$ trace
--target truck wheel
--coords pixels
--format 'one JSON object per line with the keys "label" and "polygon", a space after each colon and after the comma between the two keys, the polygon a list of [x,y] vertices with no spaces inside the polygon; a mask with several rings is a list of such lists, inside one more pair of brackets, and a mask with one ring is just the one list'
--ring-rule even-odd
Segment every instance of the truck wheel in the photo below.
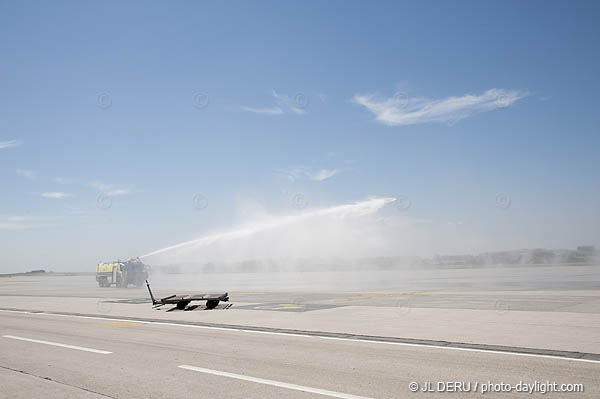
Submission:
{"label": "truck wheel", "polygon": [[206,303],[206,309],[213,309],[219,304],[219,300],[207,300]]}

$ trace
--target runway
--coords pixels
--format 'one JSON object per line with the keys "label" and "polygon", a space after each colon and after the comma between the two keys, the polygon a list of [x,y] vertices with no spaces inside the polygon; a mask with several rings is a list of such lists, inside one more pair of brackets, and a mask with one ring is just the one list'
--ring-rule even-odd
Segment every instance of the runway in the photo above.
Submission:
{"label": "runway", "polygon": [[[302,283],[288,291],[261,288],[255,277],[232,276],[230,294],[232,307],[225,309],[181,311],[153,310],[145,288],[112,289],[95,287],[93,276],[18,277],[0,279],[0,398],[180,398],[184,397],[241,398],[338,398],[483,397],[531,397],[530,393],[515,390],[517,386],[546,387],[551,383],[584,392],[547,392],[545,397],[600,397],[600,292],[596,267],[527,270],[495,270],[473,273],[470,280],[464,271],[417,272],[396,278],[398,284],[379,290],[310,290]],[[181,277],[154,278],[155,295],[181,294],[212,283],[188,280],[177,290]],[[537,275],[537,280],[515,287],[523,275]],[[390,274],[370,275],[373,282],[390,278]],[[277,275],[280,280],[290,276]]]}
{"label": "runway", "polygon": [[[516,384],[520,381],[549,381],[583,384],[585,392],[576,397],[596,397],[599,393],[597,380],[600,364],[562,359],[469,351],[457,351],[434,347],[393,345],[305,336],[196,328],[182,326],[1,312],[0,383],[4,397],[31,397],[43,392],[45,397],[175,398],[195,396],[208,396],[216,398],[310,398],[314,397],[367,398],[391,398],[426,395],[422,392],[412,393],[408,386],[413,381],[422,385],[427,381],[492,381]],[[112,353],[102,353],[28,341],[41,341]],[[513,392],[497,394],[503,397],[519,397],[524,394]],[[427,393],[427,397],[444,396],[449,393]]]}

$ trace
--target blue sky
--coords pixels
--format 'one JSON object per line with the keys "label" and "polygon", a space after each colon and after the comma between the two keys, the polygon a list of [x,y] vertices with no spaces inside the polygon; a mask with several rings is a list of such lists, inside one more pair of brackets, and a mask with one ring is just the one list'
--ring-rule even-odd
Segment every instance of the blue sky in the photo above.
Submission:
{"label": "blue sky", "polygon": [[221,229],[233,229],[248,212],[289,213],[355,202],[374,196],[409,198],[410,207],[394,217],[457,224],[460,234],[476,238],[450,248],[433,244],[428,252],[463,252],[532,247],[566,248],[600,242],[598,131],[600,5],[596,2],[297,2],[28,2],[6,1],[0,3],[0,110],[0,182],[0,272],[44,267],[56,270],[88,270],[99,260],[137,255]]}

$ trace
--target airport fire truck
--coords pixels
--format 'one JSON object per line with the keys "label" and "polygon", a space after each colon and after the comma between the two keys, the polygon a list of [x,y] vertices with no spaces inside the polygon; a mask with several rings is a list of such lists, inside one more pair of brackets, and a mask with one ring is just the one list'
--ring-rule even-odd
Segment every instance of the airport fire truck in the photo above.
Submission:
{"label": "airport fire truck", "polygon": [[109,287],[112,285],[119,287],[125,288],[130,284],[141,287],[148,276],[149,267],[141,262],[139,258],[132,259],[128,259],[125,261],[118,261],[110,263],[99,262],[97,266],[96,275],[96,279],[100,287]]}

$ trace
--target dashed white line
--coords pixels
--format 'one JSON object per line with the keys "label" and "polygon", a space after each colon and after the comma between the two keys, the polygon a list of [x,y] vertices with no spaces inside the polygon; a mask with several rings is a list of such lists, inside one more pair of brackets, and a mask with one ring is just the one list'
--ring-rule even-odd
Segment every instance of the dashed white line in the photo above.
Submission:
{"label": "dashed white line", "polygon": [[300,391],[337,398],[348,399],[372,399],[366,397],[349,394],[304,386],[282,382],[260,378],[237,374],[221,371],[186,365],[180,365],[179,368],[209,374],[231,378],[267,385],[283,388]]}
{"label": "dashed white line", "polygon": [[28,338],[9,335],[3,335],[4,338],[6,338],[24,341],[42,344],[60,347],[77,350],[84,351],[101,354],[109,354],[113,352],[101,350],[71,345],[53,342],[47,341]]}
{"label": "dashed white line", "polygon": [[363,339],[336,337],[332,337],[314,334],[315,335],[278,332],[263,331],[232,327],[224,327],[206,326],[169,322],[140,320],[120,318],[113,318],[101,316],[94,316],[74,315],[46,312],[42,312],[19,310],[12,310],[0,309],[1,312],[48,316],[115,321],[123,321],[135,323],[205,329],[252,333],[277,335],[289,337],[298,337],[334,340],[360,343],[365,344],[377,344],[427,348],[447,350],[454,350],[487,354],[494,354],[518,356],[524,356],[538,358],[545,358],[555,360],[573,361],[600,364],[600,360],[576,358],[547,354],[526,353],[513,351],[500,351],[489,349],[465,348],[461,347],[403,342],[379,341]]}

